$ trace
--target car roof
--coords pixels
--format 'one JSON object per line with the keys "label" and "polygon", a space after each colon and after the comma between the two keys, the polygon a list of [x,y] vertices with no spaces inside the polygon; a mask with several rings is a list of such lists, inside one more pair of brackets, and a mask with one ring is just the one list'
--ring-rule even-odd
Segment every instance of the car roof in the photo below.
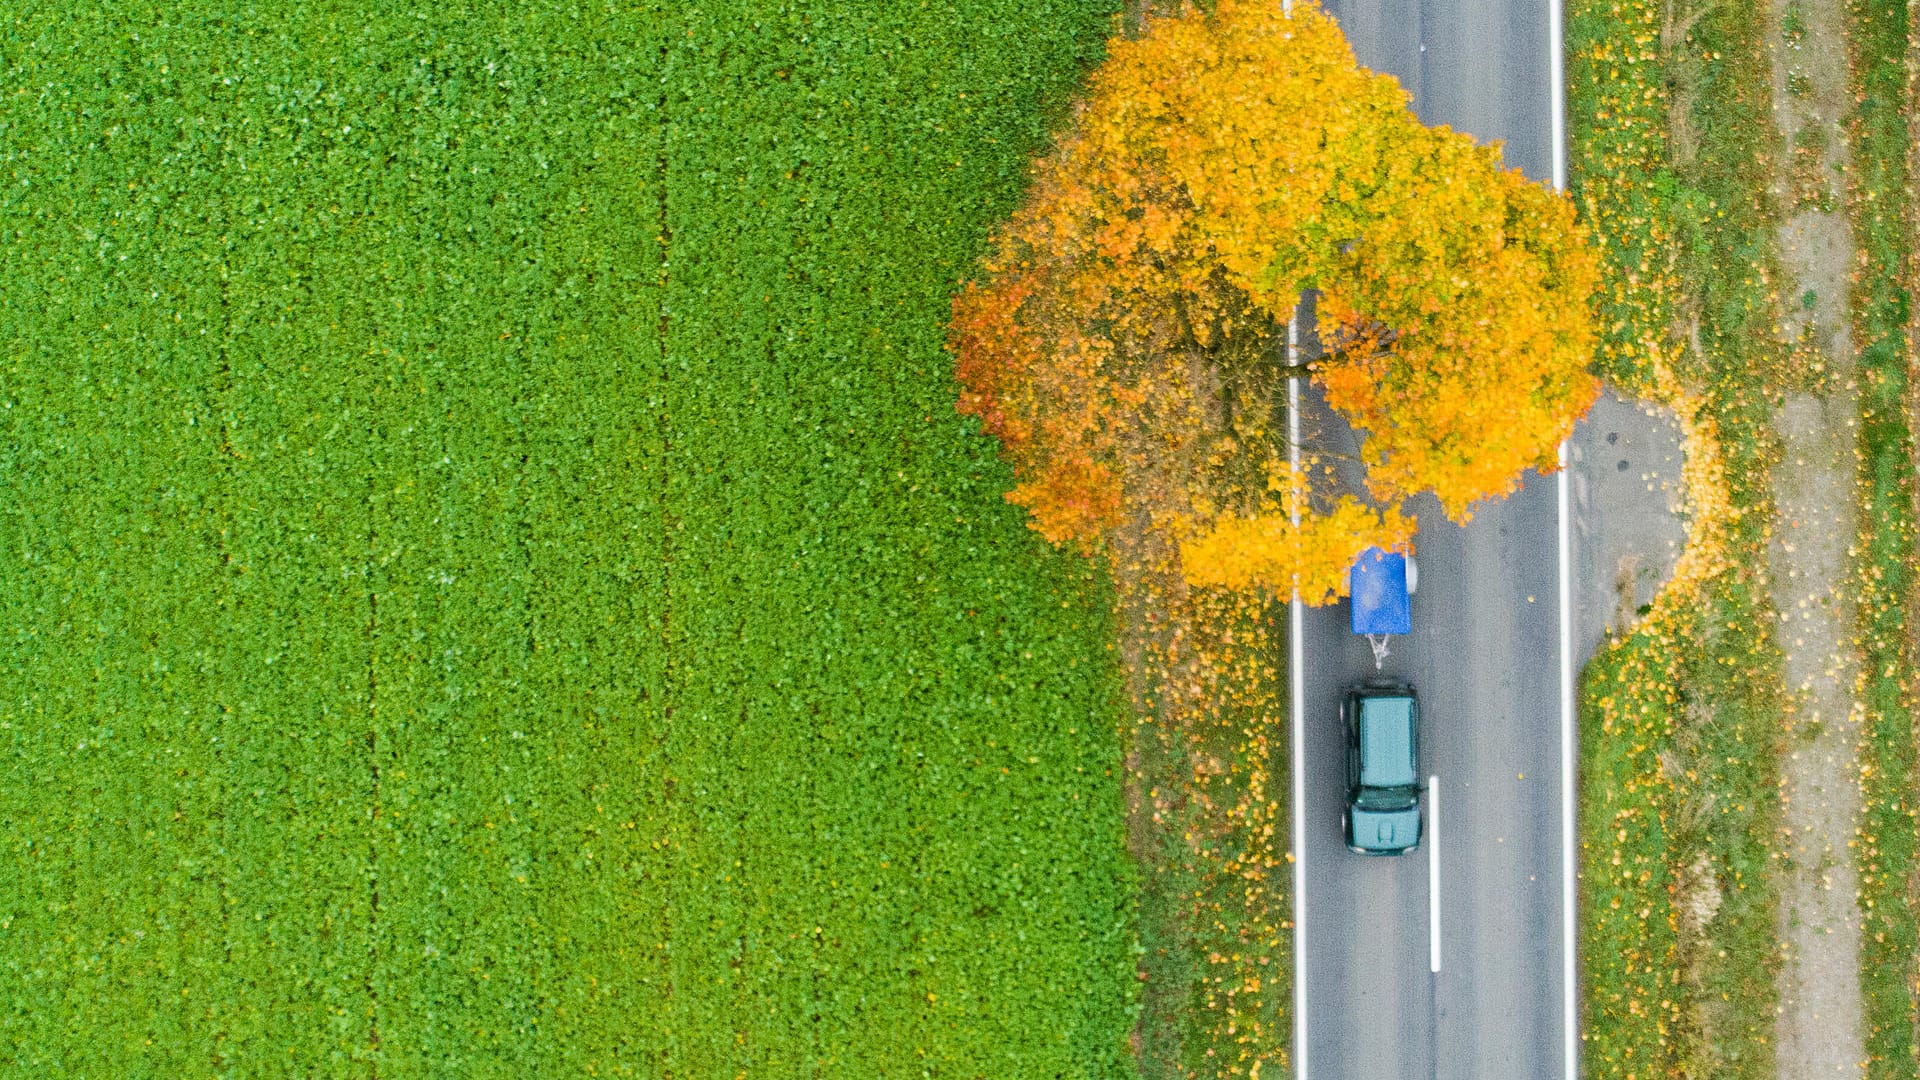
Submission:
{"label": "car roof", "polygon": [[1368,787],[1391,787],[1413,785],[1416,781],[1413,753],[1414,702],[1410,696],[1366,696],[1361,699],[1358,719],[1361,766],[1360,785]]}

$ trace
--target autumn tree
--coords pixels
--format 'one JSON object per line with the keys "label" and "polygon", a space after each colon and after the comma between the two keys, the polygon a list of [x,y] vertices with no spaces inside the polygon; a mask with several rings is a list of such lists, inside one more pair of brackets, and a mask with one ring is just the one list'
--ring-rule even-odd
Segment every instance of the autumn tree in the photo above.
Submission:
{"label": "autumn tree", "polygon": [[[1394,80],[1361,69],[1334,22],[1307,1],[1285,14],[1270,0],[1220,0],[1211,14],[1194,9],[1151,21],[1137,39],[1116,41],[1051,153],[1036,162],[1027,201],[996,233],[978,277],[955,298],[950,336],[963,411],[978,417],[1016,471],[1010,499],[1029,509],[1033,526],[1055,543],[1099,544],[1124,522],[1162,537],[1190,583],[1291,591],[1321,602],[1344,591],[1343,570],[1364,546],[1405,547],[1413,528],[1403,500],[1430,490],[1453,520],[1466,521],[1476,501],[1512,492],[1527,467],[1553,468],[1556,447],[1598,392],[1584,366],[1591,346],[1589,303],[1597,272],[1569,202],[1499,164],[1498,149],[1417,121]],[[1285,459],[1285,379],[1307,373],[1362,437],[1365,492],[1320,492]],[[1305,290],[1317,292],[1320,357],[1291,368],[1285,328]]]}

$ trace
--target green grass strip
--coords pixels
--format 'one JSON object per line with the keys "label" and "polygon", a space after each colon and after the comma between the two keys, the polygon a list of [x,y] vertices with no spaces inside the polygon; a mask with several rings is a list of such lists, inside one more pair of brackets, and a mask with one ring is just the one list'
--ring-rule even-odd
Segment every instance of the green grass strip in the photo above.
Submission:
{"label": "green grass strip", "polygon": [[1916,923],[1914,885],[1916,833],[1915,650],[1912,626],[1915,598],[1914,452],[1909,379],[1913,215],[1907,60],[1912,13],[1904,3],[1856,2],[1849,5],[1853,79],[1857,103],[1850,127],[1853,155],[1849,204],[1855,235],[1865,257],[1853,291],[1854,325],[1859,349],[1860,537],[1853,584],[1865,673],[1866,721],[1861,744],[1864,813],[1858,845],[1862,918],[1861,969],[1871,1078],[1909,1077],[1920,1067],[1914,1036],[1920,1020],[1920,927]]}
{"label": "green grass strip", "polygon": [[1776,697],[1765,686],[1772,642],[1748,631],[1737,616],[1752,609],[1736,582],[1724,579],[1708,585],[1709,595],[1696,611],[1660,612],[1588,665],[1582,687],[1583,790],[1581,795],[1585,1069],[1591,1076],[1704,1075],[1764,1078],[1773,1067],[1771,1028],[1774,1011],[1776,893],[1769,864],[1776,813],[1771,795],[1777,768]]}
{"label": "green grass strip", "polygon": [[1687,990],[1677,985],[1675,914],[1665,884],[1669,876],[1671,841],[1666,823],[1676,801],[1672,780],[1661,771],[1658,756],[1672,738],[1675,720],[1669,688],[1674,657],[1668,639],[1644,631],[1621,647],[1605,651],[1584,670],[1580,699],[1583,784],[1580,799],[1582,879],[1580,953],[1583,959],[1583,1069],[1592,1076],[1664,1075],[1688,1018],[1682,1000]]}
{"label": "green grass strip", "polygon": [[1721,433],[1736,513],[1725,569],[1686,610],[1663,610],[1591,663],[1583,685],[1582,821],[1586,1071],[1597,1078],[1687,1074],[1756,1078],[1772,1076],[1777,890],[1770,867],[1779,746],[1778,651],[1770,636],[1771,604],[1747,567],[1765,565],[1769,388],[1783,376],[1779,350],[1770,345],[1772,209],[1766,195],[1771,131],[1759,13],[1722,7],[1673,10],[1654,3],[1577,3],[1569,6],[1569,102],[1573,190],[1603,256],[1601,372],[1630,392],[1645,389],[1653,351],[1667,351]]}
{"label": "green grass strip", "polygon": [[1668,135],[1669,97],[1659,39],[1664,7],[1650,0],[1622,0],[1616,3],[1576,0],[1567,6],[1566,52],[1569,125],[1570,190],[1604,268],[1596,301],[1600,333],[1594,366],[1599,374],[1629,389],[1643,387],[1651,376],[1649,357],[1665,346],[1677,304],[1672,214],[1676,180],[1669,166]]}

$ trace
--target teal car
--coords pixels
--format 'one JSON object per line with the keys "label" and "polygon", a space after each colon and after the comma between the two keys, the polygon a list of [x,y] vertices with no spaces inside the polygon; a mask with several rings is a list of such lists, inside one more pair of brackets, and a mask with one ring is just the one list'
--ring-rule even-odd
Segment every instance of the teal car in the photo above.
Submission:
{"label": "teal car", "polygon": [[1346,844],[1353,852],[1372,855],[1399,855],[1416,849],[1422,835],[1418,762],[1418,702],[1411,686],[1375,683],[1347,690],[1342,708],[1346,728],[1348,797],[1343,823]]}

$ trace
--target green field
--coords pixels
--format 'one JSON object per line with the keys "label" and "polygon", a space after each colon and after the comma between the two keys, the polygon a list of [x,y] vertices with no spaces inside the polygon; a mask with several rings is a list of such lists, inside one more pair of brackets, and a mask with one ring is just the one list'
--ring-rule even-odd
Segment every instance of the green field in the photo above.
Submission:
{"label": "green field", "polygon": [[9,1073],[88,1076],[1123,1076],[1136,954],[1120,792],[1122,696],[1102,575],[1027,531],[990,444],[956,414],[943,336],[949,295],[1019,191],[1023,167],[1110,31],[1106,1],[645,5],[637,12],[546,2],[464,11],[431,5],[87,5],[28,2],[0,22],[0,893],[0,1061]]}

